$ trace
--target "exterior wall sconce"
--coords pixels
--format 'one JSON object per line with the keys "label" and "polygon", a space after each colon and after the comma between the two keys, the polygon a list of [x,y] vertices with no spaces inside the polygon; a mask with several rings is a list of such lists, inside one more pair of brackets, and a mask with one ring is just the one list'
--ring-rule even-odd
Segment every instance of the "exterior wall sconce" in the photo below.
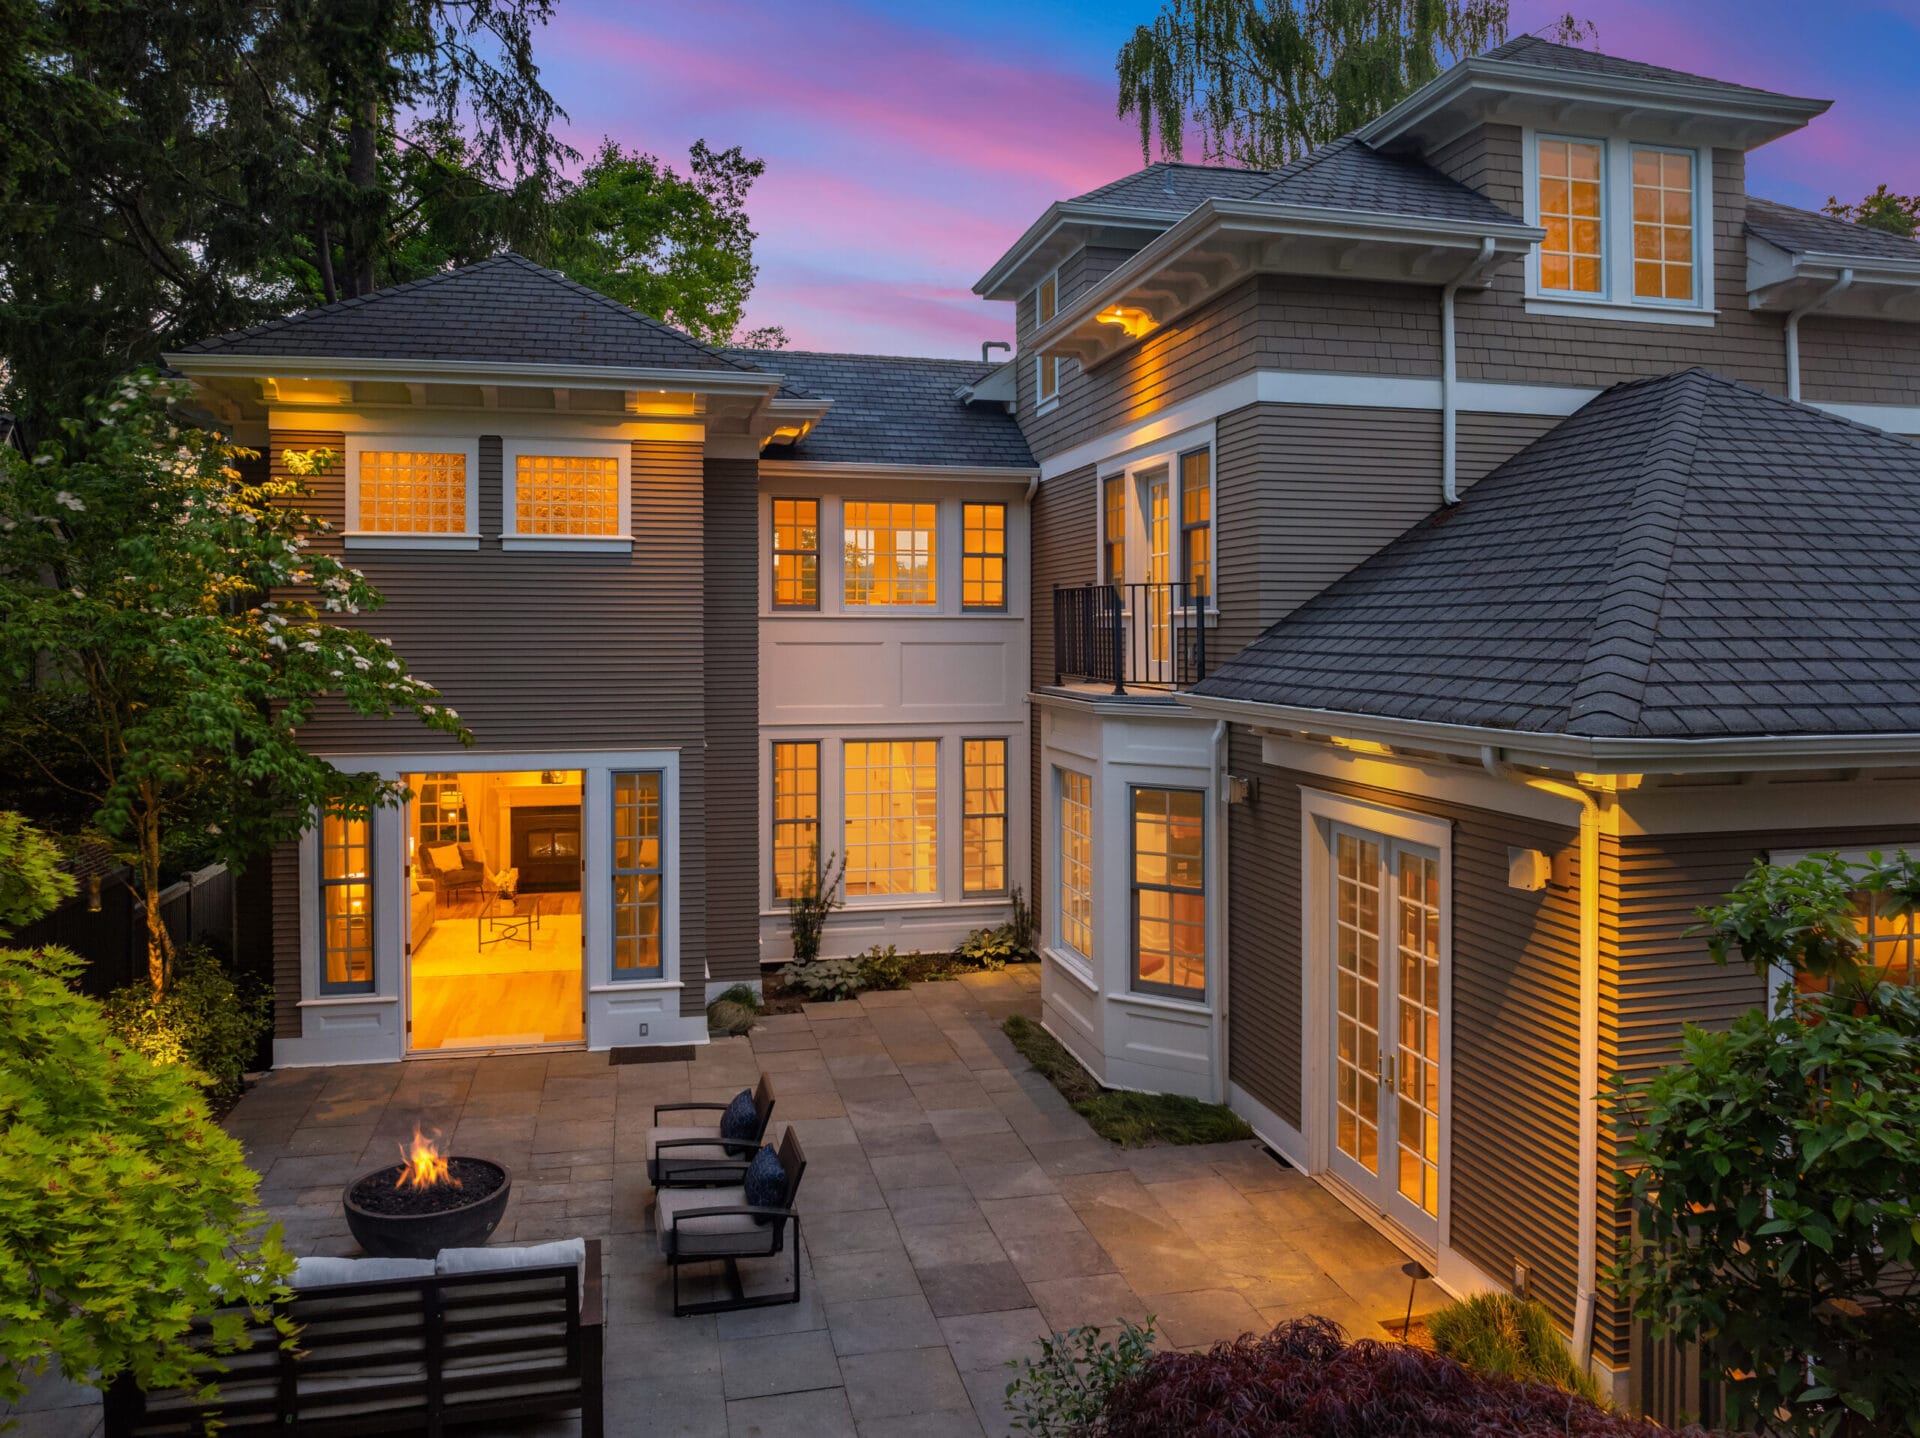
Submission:
{"label": "exterior wall sconce", "polygon": [[87,882],[88,898],[88,912],[99,913],[102,909],[102,877],[97,873],[88,874]]}
{"label": "exterior wall sconce", "polygon": [[1508,848],[1508,885],[1511,889],[1533,892],[1543,890],[1552,879],[1553,864],[1546,854],[1538,850],[1523,848]]}
{"label": "exterior wall sconce", "polygon": [[1258,778],[1230,774],[1226,776],[1226,800],[1229,805],[1241,805],[1250,804],[1257,801],[1258,789]]}

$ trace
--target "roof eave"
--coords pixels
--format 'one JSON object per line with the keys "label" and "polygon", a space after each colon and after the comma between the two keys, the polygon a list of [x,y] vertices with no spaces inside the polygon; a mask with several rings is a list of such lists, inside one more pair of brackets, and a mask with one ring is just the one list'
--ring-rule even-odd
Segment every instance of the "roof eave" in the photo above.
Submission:
{"label": "roof eave", "polygon": [[1475,57],[1462,61],[1355,132],[1360,140],[1378,149],[1394,142],[1477,90],[1495,93],[1507,104],[1520,97],[1561,104],[1593,103],[1681,114],[1693,120],[1715,119],[1746,127],[1751,133],[1748,149],[1798,129],[1830,108],[1833,101],[1732,90],[1712,83],[1608,75]]}
{"label": "roof eave", "polygon": [[[1353,265],[1359,246],[1375,245],[1405,249],[1406,272],[1390,276],[1402,282],[1445,284],[1457,277],[1466,258],[1478,258],[1490,240],[1495,255],[1520,255],[1545,236],[1542,229],[1517,223],[1488,223],[1254,201],[1209,199],[1082,295],[1027,341],[1031,351],[1073,353],[1086,368],[1105,361],[1253,274],[1275,271],[1369,277]],[[1195,281],[1169,285],[1164,278],[1170,270],[1210,242],[1228,236],[1246,255],[1198,274]],[[1150,294],[1166,296],[1163,304],[1136,306],[1149,317],[1152,327],[1138,333],[1095,318],[1128,299]],[[1290,267],[1283,262],[1289,242],[1334,243],[1343,247],[1339,259],[1325,265]]]}
{"label": "roof eave", "polygon": [[1113,227],[1161,231],[1179,218],[1170,211],[1072,201],[1055,201],[972,287],[972,292],[986,300],[1016,300],[1028,286],[1014,281],[1031,256],[1068,225],[1083,225],[1091,229]]}
{"label": "roof eave", "polygon": [[[1920,320],[1920,253],[1913,259],[1788,250],[1763,236],[1752,236],[1768,245],[1773,257],[1767,264],[1749,263],[1749,309],[1785,313],[1813,300],[1824,313],[1903,321]],[[1820,302],[1820,291],[1845,277],[1847,288],[1837,299]]]}
{"label": "roof eave", "polygon": [[1900,767],[1920,763],[1920,733],[1704,737],[1683,739],[1597,737],[1412,720],[1182,692],[1178,702],[1202,714],[1266,730],[1333,735],[1478,760],[1491,756],[1510,764],[1596,774],[1689,773],[1865,767]]}
{"label": "roof eave", "polygon": [[249,378],[281,375],[349,381],[384,382],[404,381],[488,385],[556,386],[583,389],[645,389],[753,395],[777,391],[784,377],[769,370],[749,370],[503,363],[499,362],[361,357],[300,357],[222,351],[163,354],[164,363],[191,378]]}

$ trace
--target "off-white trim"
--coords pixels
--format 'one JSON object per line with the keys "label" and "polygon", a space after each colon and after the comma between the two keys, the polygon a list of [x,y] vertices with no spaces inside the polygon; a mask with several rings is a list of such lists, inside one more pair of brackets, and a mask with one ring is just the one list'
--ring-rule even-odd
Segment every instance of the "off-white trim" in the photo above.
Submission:
{"label": "off-white trim", "polygon": [[1031,288],[1031,284],[1020,285],[1017,292],[995,293],[1008,286],[1034,253],[1070,224],[1094,229],[1111,227],[1163,231],[1179,217],[1167,211],[1128,206],[1070,201],[1053,202],[973,287],[974,294],[985,299],[1018,299],[1018,293]]}
{"label": "off-white trim", "polygon": [[[479,535],[479,447],[477,434],[444,435],[397,428],[380,434],[349,432],[344,434],[344,543],[350,547],[379,548],[461,549],[476,548]],[[465,463],[465,518],[462,532],[431,531],[416,533],[360,530],[360,476],[363,453],[370,449],[380,452],[460,453]]]}
{"label": "off-white trim", "polygon": [[1814,407],[1833,415],[1898,435],[1920,435],[1920,406],[1812,402]]}
{"label": "off-white trim", "polygon": [[366,533],[350,530],[341,532],[345,548],[371,550],[477,550],[480,536],[476,534],[457,535],[441,533],[410,535],[385,532]]}
{"label": "off-white trim", "polygon": [[1673,307],[1645,302],[1624,304],[1603,299],[1581,300],[1556,295],[1552,298],[1529,296],[1524,301],[1524,313],[1535,316],[1605,322],[1618,322],[1703,328],[1713,328],[1719,310],[1695,306]]}

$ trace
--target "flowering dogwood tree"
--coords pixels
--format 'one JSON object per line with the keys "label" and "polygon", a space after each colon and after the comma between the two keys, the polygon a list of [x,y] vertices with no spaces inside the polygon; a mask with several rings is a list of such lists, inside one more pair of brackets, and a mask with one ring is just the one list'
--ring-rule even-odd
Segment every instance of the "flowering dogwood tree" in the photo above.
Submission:
{"label": "flowering dogwood tree", "polygon": [[291,480],[249,481],[237,466],[254,455],[217,434],[179,424],[170,408],[185,388],[141,371],[89,406],[89,415],[30,458],[0,452],[0,747],[9,765],[88,805],[98,826],[134,849],[146,906],[150,980],[157,994],[165,986],[171,949],[160,914],[164,836],[184,826],[209,835],[212,851],[236,865],[300,831],[320,807],[361,814],[399,797],[401,785],[341,771],[301,747],[297,734],[322,700],[337,699],[362,716],[410,712],[430,727],[472,742],[458,715],[355,617],[375,611],[383,599],[360,571],[310,545],[328,526],[300,508],[306,478],[333,461],[327,450],[286,454]]}

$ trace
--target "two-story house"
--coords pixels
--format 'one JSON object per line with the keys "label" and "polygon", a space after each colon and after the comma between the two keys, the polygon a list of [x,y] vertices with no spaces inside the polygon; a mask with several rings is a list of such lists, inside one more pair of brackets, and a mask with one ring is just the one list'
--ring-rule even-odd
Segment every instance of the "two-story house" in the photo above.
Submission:
{"label": "two-story house", "polygon": [[[1218,1098],[1458,1291],[1515,1287],[1547,1303],[1583,1360],[1624,1375],[1635,1339],[1598,1275],[1621,1227],[1601,1084],[1666,1061],[1683,1021],[1716,1022],[1766,998],[1757,979],[1710,963],[1691,922],[1758,857],[1920,842],[1920,561],[1920,245],[1748,195],[1747,152],[1816,121],[1828,105],[1524,39],[1457,66],[1360,131],[1272,173],[1160,163],[1047,209],[975,287],[1015,308],[1018,352],[1004,364],[709,349],[513,255],[206,343],[168,358],[277,470],[293,448],[337,451],[313,503],[390,603],[372,620],[471,723],[477,747],[330,712],[306,736],[337,763],[407,781],[412,800],[361,825],[326,817],[272,859],[278,1062],[330,1063],[552,1045],[607,1049],[702,1042],[708,998],[788,956],[784,901],[829,854],[847,865],[826,951],[947,946],[1028,890],[1041,926],[1045,1024],[1108,1084]],[[1861,916],[1894,973],[1915,974],[1903,921]]]}

